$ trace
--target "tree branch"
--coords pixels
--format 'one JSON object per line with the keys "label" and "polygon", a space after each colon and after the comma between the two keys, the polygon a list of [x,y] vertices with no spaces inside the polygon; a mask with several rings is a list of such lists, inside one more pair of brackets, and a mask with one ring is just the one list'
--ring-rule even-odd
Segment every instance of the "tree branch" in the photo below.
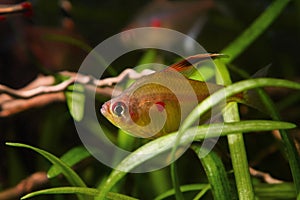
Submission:
{"label": "tree branch", "polygon": [[40,75],[33,81],[29,84],[23,88],[19,89],[13,89],[4,85],[0,84],[0,117],[6,117],[29,109],[37,107],[41,107],[54,102],[65,102],[65,97],[64,92],[71,84],[78,83],[84,85],[86,89],[91,91],[95,90],[97,94],[110,97],[113,92],[112,86],[117,83],[121,82],[127,78],[136,79],[154,72],[150,70],[145,70],[140,73],[137,72],[132,69],[126,69],[116,77],[112,77],[100,80],[98,80],[94,77],[77,73],[65,71],[60,73],[61,75],[68,76],[68,79],[59,83],[55,85],[55,78],[52,76],[46,76]]}
{"label": "tree branch", "polygon": [[255,177],[262,179],[265,183],[274,184],[283,183],[283,181],[277,179],[272,177],[270,174],[260,171],[254,169],[250,167],[249,168],[250,174]]}
{"label": "tree branch", "polygon": [[40,188],[45,185],[49,182],[46,172],[37,172],[35,173],[21,181],[21,182],[14,187],[7,189],[1,192],[0,193],[0,200],[20,199],[20,197],[32,191]]}

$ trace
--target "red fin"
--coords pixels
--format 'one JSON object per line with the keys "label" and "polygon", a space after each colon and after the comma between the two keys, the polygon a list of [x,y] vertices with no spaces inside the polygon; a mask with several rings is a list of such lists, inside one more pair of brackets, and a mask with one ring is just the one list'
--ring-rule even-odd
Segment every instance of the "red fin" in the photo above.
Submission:
{"label": "red fin", "polygon": [[1,15],[0,16],[0,21],[2,21],[6,20],[6,17]]}
{"label": "red fin", "polygon": [[194,69],[193,65],[197,63],[208,59],[211,58],[223,56],[227,56],[223,54],[212,53],[208,53],[206,54],[198,54],[193,56],[187,57],[187,58],[172,65],[165,69],[166,71],[169,70],[175,70],[181,73],[185,74],[190,71]]}

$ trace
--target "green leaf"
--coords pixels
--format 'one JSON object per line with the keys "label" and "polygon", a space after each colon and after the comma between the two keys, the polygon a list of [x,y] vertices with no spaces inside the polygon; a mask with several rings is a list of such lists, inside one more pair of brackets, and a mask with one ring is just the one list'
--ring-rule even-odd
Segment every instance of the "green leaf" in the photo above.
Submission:
{"label": "green leaf", "polygon": [[[91,156],[89,152],[84,147],[80,146],[79,147],[75,147],[70,150],[61,157],[60,160],[64,162],[70,167],[76,164],[86,158],[90,156]],[[48,174],[48,178],[53,178],[62,173],[62,171],[60,167],[56,165],[53,165],[48,171],[47,176]]]}
{"label": "green leaf", "polygon": [[297,195],[295,188],[293,183],[288,183],[272,184],[260,183],[255,185],[254,184],[255,193],[259,198],[278,199],[296,199]]}
{"label": "green leaf", "polygon": [[[241,92],[256,88],[263,87],[271,86],[278,87],[285,87],[295,89],[300,89],[300,84],[295,82],[285,80],[270,78],[256,78],[258,79],[253,79],[241,81],[228,86],[214,93],[210,96],[204,100],[192,111],[184,121],[179,129],[178,137],[174,144],[173,151],[173,156],[176,149],[185,132],[197,119],[211,108],[211,107],[216,106],[227,98]],[[239,187],[245,189],[240,189],[241,192],[240,195],[246,197],[253,196],[252,187],[248,170],[248,165],[242,135],[238,134],[229,136],[230,144],[233,142],[239,141],[233,150],[230,146],[230,152],[234,151],[231,156],[234,163],[235,161],[237,165],[233,164],[236,175],[241,182],[239,183]],[[238,111],[232,111],[227,112],[235,116],[229,121],[236,121],[238,115]],[[235,106],[234,110],[237,110],[235,103],[233,101],[230,106]],[[229,118],[225,118],[225,120],[229,120]],[[234,107],[228,107],[232,109]]]}
{"label": "green leaf", "polygon": [[251,44],[263,33],[280,14],[282,11],[290,1],[291,0],[276,0],[252,23],[250,27],[246,29],[243,33],[228,46],[224,49],[221,52],[227,55],[230,55],[229,59],[224,60],[224,62],[228,63],[232,61],[236,58]]}
{"label": "green leaf", "polygon": [[84,90],[84,86],[80,84],[73,84],[75,85],[71,85],[68,87],[68,91],[65,92],[66,100],[70,113],[74,120],[79,121],[81,121],[84,115],[84,107],[85,99]]}
{"label": "green leaf", "polygon": [[[54,188],[46,189],[38,191],[33,192],[22,197],[21,199],[27,199],[36,196],[40,195],[53,194],[67,194],[88,195],[93,197],[97,195],[100,191],[96,189],[92,188],[80,187],[57,187],[59,188]],[[131,197],[121,194],[110,192],[109,192],[107,196],[107,199],[116,200],[138,200],[135,198]]]}
{"label": "green leaf", "polygon": [[[183,192],[197,191],[205,189],[206,187],[210,188],[209,184],[191,184],[187,185],[184,185],[180,187],[180,190]],[[174,189],[170,189],[172,190],[169,190],[161,194],[154,199],[156,200],[160,200],[165,199],[175,194],[175,190]]]}
{"label": "green leaf", "polygon": [[177,172],[177,167],[176,162],[173,162],[171,165],[171,174],[172,182],[175,193],[176,200],[184,200],[184,197],[182,192],[181,192],[179,180]]}
{"label": "green leaf", "polygon": [[216,106],[226,98],[230,97],[243,91],[251,90],[252,89],[262,87],[283,87],[300,90],[300,84],[295,82],[286,80],[271,78],[256,78],[258,79],[253,79],[241,81],[228,86],[214,93],[210,96],[201,102],[189,115],[184,121],[181,127],[180,126],[180,131],[183,131],[190,127],[197,119],[211,108],[214,106]]}
{"label": "green leaf", "polygon": [[[283,143],[282,147],[283,153],[287,155],[286,156],[288,159],[295,186],[296,186],[296,191],[300,192],[300,158],[294,142],[292,137],[290,135],[286,134],[286,130],[279,130],[282,140]],[[273,120],[282,120],[278,111],[282,108],[281,106],[277,104],[276,106],[269,96],[261,89],[257,89],[258,93],[261,99],[264,106],[265,106]],[[239,69],[233,66],[230,66],[230,68],[238,73],[243,77],[245,78],[249,78],[250,76],[247,72],[241,69]],[[286,100],[284,100],[284,104],[288,102],[290,103],[292,102],[296,102],[296,100],[300,98],[299,93],[297,93],[290,96],[293,98],[286,98]]]}
{"label": "green leaf", "polygon": [[[138,66],[141,65],[152,63],[154,62],[157,56],[157,51],[156,51],[153,49],[148,49],[144,54],[140,60],[139,59]],[[138,69],[142,71],[143,69],[144,71],[144,68],[140,68],[142,69]]]}
{"label": "green leaf", "polygon": [[[236,58],[266,30],[271,24],[279,15],[290,1],[291,0],[275,0],[250,26],[243,33],[228,46],[220,52],[230,56],[230,58],[222,61],[218,60],[216,61],[218,74],[217,78],[217,82],[222,84],[227,85],[231,84],[231,79],[227,68],[224,63],[230,63]],[[228,136],[228,141],[231,154],[233,167],[235,174],[239,196],[242,199],[253,199],[254,197],[250,177],[248,170],[248,166],[244,144],[242,135],[235,135],[233,136]],[[239,117],[237,105],[236,103],[232,103],[233,107],[229,112],[224,113],[224,121],[239,121]],[[299,170],[293,170],[294,167],[292,165],[292,171],[298,171],[292,175],[298,174]]]}
{"label": "green leaf", "polygon": [[195,152],[198,155],[206,174],[209,181],[214,199],[220,200],[225,199],[223,200],[232,199],[237,199],[236,195],[233,193],[234,189],[231,189],[229,180],[227,176],[227,173],[223,164],[221,160],[216,153],[212,151],[206,153],[205,152],[206,156],[200,156],[200,151],[205,151],[205,149],[201,149],[201,147],[200,146],[196,144],[192,144],[192,148]]}
{"label": "green leaf", "polygon": [[62,161],[58,158],[50,153],[35,147],[33,147],[29,145],[18,143],[13,143],[7,142],[6,145],[17,147],[21,147],[30,149],[38,153],[47,159],[53,164],[57,166],[62,172],[67,179],[71,185],[81,187],[86,187],[85,183],[82,180],[76,173],[75,171],[68,166],[67,165],[66,163]]}
{"label": "green leaf", "polygon": [[[197,127],[191,128],[185,131],[185,133],[180,140],[181,144],[185,144],[191,140],[194,136],[194,140],[203,140],[204,138],[215,137],[220,135],[223,136],[239,132],[262,131],[272,130],[277,129],[288,129],[296,127],[293,123],[281,122],[262,120],[254,120],[252,121],[248,121],[228,123],[224,123],[208,124]],[[108,178],[105,184],[100,188],[102,192],[99,194],[98,199],[104,199],[105,196],[118,181],[128,172],[140,164],[172,148],[178,136],[177,132],[158,138],[144,145],[132,153],[121,162],[116,168],[123,171],[115,170],[113,171]],[[207,137],[206,133],[209,129],[211,134]],[[149,152],[153,152],[153,154],[149,154]],[[222,131],[220,134],[220,129]]]}

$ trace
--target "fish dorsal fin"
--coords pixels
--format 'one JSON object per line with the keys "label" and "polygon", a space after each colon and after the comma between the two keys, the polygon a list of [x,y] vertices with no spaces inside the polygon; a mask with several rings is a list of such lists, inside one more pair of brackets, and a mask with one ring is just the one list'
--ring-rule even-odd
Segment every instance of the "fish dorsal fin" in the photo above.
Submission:
{"label": "fish dorsal fin", "polygon": [[187,77],[193,73],[196,69],[193,65],[202,61],[204,61],[208,59],[218,57],[225,56],[227,55],[222,54],[212,53],[209,53],[205,54],[199,54],[188,57],[176,63],[171,65],[167,68],[166,67],[165,71],[174,71],[174,70],[181,73],[182,74]]}

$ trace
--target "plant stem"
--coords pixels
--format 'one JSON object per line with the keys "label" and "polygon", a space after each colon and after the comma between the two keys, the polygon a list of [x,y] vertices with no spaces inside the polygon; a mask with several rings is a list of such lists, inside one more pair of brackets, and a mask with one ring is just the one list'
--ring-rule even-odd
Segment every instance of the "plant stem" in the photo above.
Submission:
{"label": "plant stem", "polygon": [[[223,63],[217,60],[216,62],[217,66],[217,82],[222,84],[227,85],[231,84],[230,76],[227,68],[224,63],[230,63],[243,52],[244,52],[247,47],[262,34],[279,15],[285,7],[289,2],[291,0],[276,0],[251,24],[249,28],[245,30],[242,34],[227,47],[221,52],[225,54],[230,55],[230,58],[223,62]],[[227,136],[235,176],[239,199],[254,199],[254,191],[251,182],[245,148],[242,134],[236,134]],[[226,122],[239,121],[239,115],[238,110],[237,103],[232,102],[227,106],[231,106],[229,110],[224,113],[224,119]]]}
{"label": "plant stem", "polygon": [[236,39],[221,52],[231,56],[225,61],[228,63],[232,62],[232,61],[245,51],[245,49],[253,43],[271,24],[281,13],[282,11],[285,7],[291,0],[276,0],[251,24],[249,28],[248,28]]}
{"label": "plant stem", "polygon": [[[228,135],[227,137],[228,141],[231,158],[234,172],[239,199],[254,199],[254,190],[251,181],[246,153],[243,137],[242,133],[240,134]],[[217,82],[222,84],[227,85],[231,84],[231,79],[227,68],[224,63],[223,63],[216,59],[217,69]],[[226,111],[223,115],[225,123],[226,122],[240,121],[237,103],[233,102],[227,105]]]}
{"label": "plant stem", "polygon": [[[191,147],[197,155],[198,155],[206,174],[211,187],[212,192],[214,199],[219,200],[236,199],[236,196],[233,195],[232,192],[233,191],[230,186],[230,182],[229,182],[225,168],[221,160],[217,154],[213,151],[209,151],[200,148],[202,147],[198,144],[192,144]],[[201,155],[201,151],[207,151],[207,155],[203,157]]]}

